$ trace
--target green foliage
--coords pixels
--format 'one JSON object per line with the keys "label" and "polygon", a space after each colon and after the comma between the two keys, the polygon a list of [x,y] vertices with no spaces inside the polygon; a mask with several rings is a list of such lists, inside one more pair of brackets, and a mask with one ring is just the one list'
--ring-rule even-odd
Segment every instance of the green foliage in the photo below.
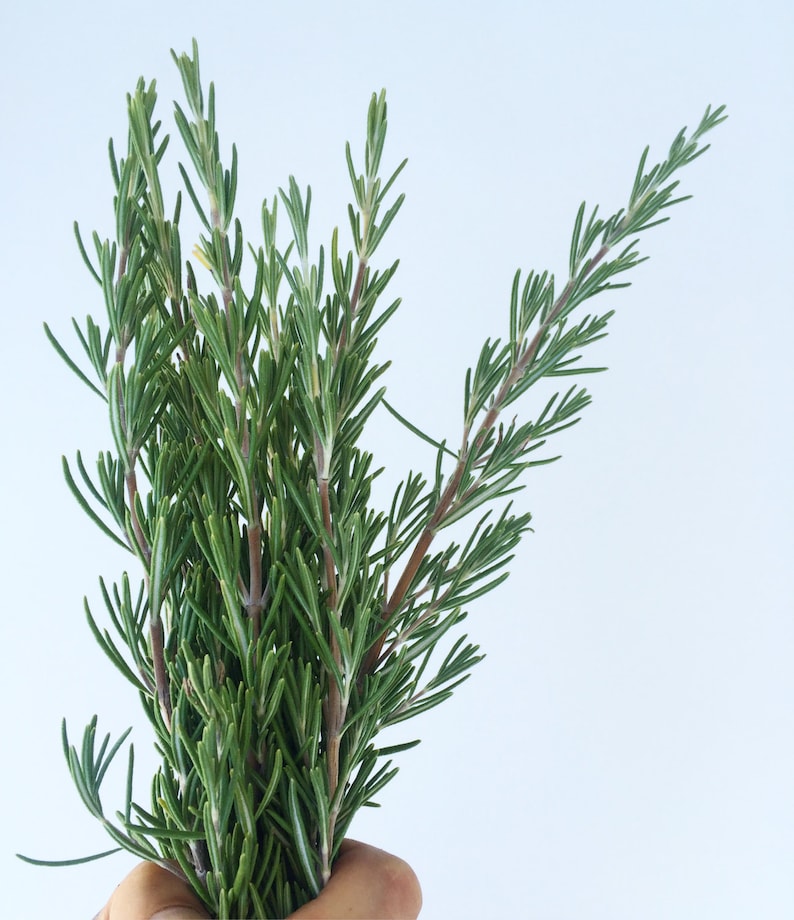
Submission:
{"label": "green foliage", "polygon": [[[101,584],[108,628],[86,607],[90,628],[103,650],[139,694],[162,755],[148,811],[132,801],[132,747],[124,809],[109,819],[98,795],[106,770],[127,735],[97,747],[94,717],[78,750],[63,736],[68,765],[82,799],[120,847],[161,864],[171,859],[217,917],[282,917],[320,891],[357,809],[370,804],[396,771],[389,757],[417,742],[378,747],[379,732],[445,701],[482,655],[462,635],[437,663],[439,642],[460,624],[471,601],[503,582],[511,555],[530,522],[530,514],[513,514],[505,498],[520,489],[525,469],[554,459],[539,453],[549,437],[576,423],[591,397],[577,384],[549,399],[533,419],[502,423],[501,411],[544,378],[592,372],[579,364],[582,349],[604,336],[611,313],[573,318],[585,300],[623,285],[622,275],[640,262],[635,236],[668,218],[662,213],[678,201],[673,174],[703,152],[702,136],[724,118],[722,108],[707,111],[692,135],[678,134],[665,161],[647,171],[644,151],[626,208],[603,220],[582,205],[575,219],[567,281],[559,292],[550,274],[515,275],[509,306],[509,341],[487,341],[465,381],[461,440],[456,450],[423,434],[384,401],[383,366],[372,361],[377,335],[399,306],[396,298],[382,305],[398,265],[374,269],[370,263],[404,199],[392,191],[405,162],[384,179],[381,172],[387,121],[385,93],[371,97],[362,172],[348,145],[345,156],[354,195],[348,211],[353,250],[342,255],[338,231],[314,260],[307,243],[312,193],[293,180],[262,208],[262,243],[248,248],[235,213],[237,154],[226,168],[221,159],[213,85],[204,99],[195,44],[192,55],[173,55],[184,85],[186,108],[176,106],[175,120],[189,164],[179,166],[186,191],[203,227],[194,265],[183,260],[180,237],[181,197],[167,207],[158,171],[168,145],[154,116],[156,87],[141,80],[128,100],[129,134],[126,156],[109,155],[114,183],[115,239],[77,243],[104,301],[104,320],[74,324],[89,370],[70,357],[48,328],[45,333],[70,369],[107,403],[112,443],[91,474],[78,453],[75,469],[63,461],[68,485],[85,511],[104,533],[136,555],[144,580],[134,589],[126,572],[118,585]],[[386,512],[370,507],[374,459],[357,444],[371,414],[382,405],[437,450],[437,461],[430,479],[409,471]],[[438,547],[442,529],[480,510],[467,540]],[[278,248],[279,211],[286,214],[291,240]],[[241,278],[245,258],[252,259],[252,283],[245,288]]]}

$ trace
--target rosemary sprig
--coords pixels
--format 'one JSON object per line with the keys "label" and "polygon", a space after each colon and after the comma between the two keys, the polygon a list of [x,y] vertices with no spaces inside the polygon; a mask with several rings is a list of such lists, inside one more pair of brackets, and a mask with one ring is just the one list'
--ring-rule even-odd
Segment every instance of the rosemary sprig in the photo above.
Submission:
{"label": "rosemary sprig", "polygon": [[[63,740],[69,768],[84,802],[119,846],[182,874],[218,918],[284,916],[321,891],[353,817],[397,773],[389,757],[418,742],[378,747],[379,732],[445,701],[482,655],[461,635],[438,663],[438,648],[474,600],[500,584],[531,515],[512,513],[509,496],[522,488],[526,469],[556,460],[541,451],[550,437],[576,423],[591,397],[577,384],[547,400],[530,420],[503,422],[504,410],[544,378],[595,372],[579,364],[583,348],[605,336],[611,313],[580,315],[585,300],[628,284],[621,277],[640,262],[637,236],[667,219],[666,210],[678,202],[676,172],[706,151],[701,138],[725,118],[723,107],[707,110],[694,132],[678,134],[665,160],[646,171],[648,151],[643,152],[626,208],[603,220],[582,205],[575,218],[567,280],[559,291],[551,274],[515,274],[510,301],[508,341],[488,340],[465,378],[461,434],[457,450],[420,431],[385,400],[384,366],[372,360],[377,336],[400,304],[384,297],[398,266],[376,267],[378,248],[404,200],[394,189],[405,160],[385,178],[381,172],[387,125],[386,94],[372,95],[361,171],[348,144],[345,156],[354,195],[348,213],[353,248],[342,255],[338,230],[313,259],[308,240],[312,193],[292,179],[262,210],[262,244],[247,246],[235,212],[238,164],[234,146],[229,167],[222,162],[212,83],[205,99],[195,42],[192,54],[174,55],[187,101],[174,115],[187,160],[180,168],[185,190],[203,228],[192,262],[184,260],[180,236],[181,192],[169,209],[158,172],[168,145],[155,118],[156,86],[142,81],[128,98],[129,136],[124,159],[110,146],[116,237],[78,246],[104,300],[105,318],[74,325],[89,368],[81,368],[47,328],[47,336],[71,370],[107,404],[112,444],[91,474],[78,453],[76,474],[64,460],[68,485],[95,524],[135,555],[144,578],[136,591],[125,572],[119,585],[101,585],[110,629],[86,607],[90,627],[103,650],[139,693],[162,755],[148,810],[132,801],[133,755],[130,747],[124,808],[112,819],[104,814],[99,787],[127,735],[96,747],[96,716],[78,748]],[[406,473],[387,512],[372,509],[373,457],[359,446],[368,419],[381,405],[437,450],[434,474]],[[445,527],[472,520],[466,541],[437,547]],[[287,214],[290,242],[279,247],[279,210]],[[252,261],[252,283],[241,280],[247,253]]]}

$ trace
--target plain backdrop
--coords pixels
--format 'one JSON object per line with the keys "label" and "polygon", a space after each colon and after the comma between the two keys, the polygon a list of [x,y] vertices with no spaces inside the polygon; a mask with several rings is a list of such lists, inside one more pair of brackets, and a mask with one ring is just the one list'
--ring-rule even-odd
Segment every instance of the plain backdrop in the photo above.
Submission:
{"label": "plain backdrop", "polygon": [[[419,748],[399,756],[400,774],[353,826],[353,835],[404,856],[422,879],[426,919],[518,917],[542,920],[787,920],[794,915],[794,610],[792,586],[792,187],[794,7],[787,1],[634,3],[262,2],[57,3],[29,0],[2,8],[0,189],[2,512],[2,915],[17,920],[91,917],[134,861],[124,856],[57,871],[23,865],[13,853],[63,859],[106,849],[110,842],[78,801],[60,752],[60,720],[65,715],[76,737],[94,712],[114,735],[133,724],[143,803],[154,762],[150,734],[135,697],[94,644],[81,610],[84,593],[97,605],[97,578],[135,569],[84,517],[61,481],[60,458],[81,449],[89,458],[111,443],[103,407],[68,371],[43,339],[44,320],[71,346],[70,317],[102,316],[101,298],[73,246],[72,220],[105,236],[112,233],[112,188],[105,149],[109,135],[125,146],[125,96],[140,75],[158,79],[160,116],[171,129],[171,101],[181,93],[169,53],[199,39],[204,77],[216,81],[222,150],[240,150],[240,216],[251,239],[257,238],[259,205],[293,174],[314,191],[313,245],[328,244],[333,225],[347,233],[344,140],[361,150],[368,96],[386,86],[390,109],[386,165],[410,158],[399,186],[408,197],[379,260],[402,259],[393,289],[405,302],[380,344],[395,364],[387,379],[392,403],[436,437],[458,437],[464,374],[487,336],[505,336],[510,283],[517,266],[564,272],[574,214],[583,197],[609,213],[624,204],[644,145],[659,159],[680,127],[697,123],[707,104],[728,104],[731,119],[712,134],[713,149],[681,174],[684,192],[695,195],[641,243],[650,260],[632,273],[633,286],[592,306],[617,310],[609,335],[588,357],[611,368],[588,383],[595,400],[580,424],[549,447],[562,461],[530,472],[516,505],[533,512],[535,528],[517,552],[508,583],[473,606],[466,629],[488,656],[449,703],[405,727],[399,738],[422,737]],[[434,455],[384,416],[375,417],[367,436],[392,485],[411,467],[430,471]],[[114,773],[103,796],[109,814],[122,805],[123,779]]]}

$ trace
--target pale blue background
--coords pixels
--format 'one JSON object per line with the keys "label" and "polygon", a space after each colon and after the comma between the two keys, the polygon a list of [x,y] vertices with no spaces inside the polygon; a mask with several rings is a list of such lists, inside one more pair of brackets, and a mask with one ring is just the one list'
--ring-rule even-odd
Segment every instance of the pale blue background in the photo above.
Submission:
{"label": "pale blue background", "polygon": [[[81,616],[82,595],[128,564],[81,515],[61,480],[59,455],[82,448],[89,457],[109,442],[103,411],[50,351],[40,330],[43,319],[69,341],[69,316],[101,313],[101,303],[72,243],[72,219],[105,235],[112,227],[105,145],[111,132],[123,145],[124,97],[140,73],[159,79],[163,119],[178,88],[168,52],[199,38],[205,74],[217,81],[221,142],[240,145],[242,220],[255,235],[259,203],[292,173],[315,188],[315,246],[346,225],[345,138],[360,144],[369,93],[386,85],[390,103],[389,163],[411,157],[401,185],[409,198],[381,258],[402,257],[394,289],[406,302],[382,344],[397,359],[388,381],[393,402],[439,436],[456,437],[464,371],[486,336],[505,334],[508,288],[517,265],[564,271],[573,216],[582,197],[611,210],[623,204],[643,145],[661,157],[680,126],[697,122],[707,103],[728,103],[732,118],[713,135],[714,149],[683,174],[684,190],[696,195],[643,245],[653,259],[634,273],[634,286],[599,305],[618,308],[611,335],[592,356],[612,369],[590,383],[596,401],[581,425],[558,441],[564,461],[532,473],[517,503],[535,513],[536,532],[520,548],[509,583],[474,608],[467,627],[489,656],[454,700],[410,726],[425,742],[400,758],[401,774],[382,795],[383,809],[360,815],[353,833],[409,859],[423,881],[426,919],[516,917],[544,920],[781,920],[794,916],[794,804],[791,417],[792,287],[792,8],[789,2],[547,3],[101,3],[4,3],[0,177],[2,295],[3,567],[3,788],[0,859],[6,918],[91,917],[132,862],[124,857],[64,871],[30,868],[13,860],[14,850],[61,858],[105,849],[107,839],[78,802],[60,753],[59,722],[66,714],[76,735],[94,711],[113,733],[133,723],[146,799],[149,735],[134,698],[95,646]],[[384,418],[371,430],[378,457],[398,472],[433,460]],[[108,812],[121,805],[121,783],[104,794]]]}

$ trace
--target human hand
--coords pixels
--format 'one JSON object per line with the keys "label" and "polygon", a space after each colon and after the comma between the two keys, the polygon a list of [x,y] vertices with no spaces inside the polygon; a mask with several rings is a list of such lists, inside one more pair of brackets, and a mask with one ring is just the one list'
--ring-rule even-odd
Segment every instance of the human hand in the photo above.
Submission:
{"label": "human hand", "polygon": [[[418,917],[422,900],[419,883],[413,871],[404,861],[381,850],[353,840],[344,840],[329,881],[319,896],[290,915],[289,920],[413,920]],[[208,920],[209,914],[188,885],[173,874],[151,863],[141,863],[124,879],[95,920]]]}

